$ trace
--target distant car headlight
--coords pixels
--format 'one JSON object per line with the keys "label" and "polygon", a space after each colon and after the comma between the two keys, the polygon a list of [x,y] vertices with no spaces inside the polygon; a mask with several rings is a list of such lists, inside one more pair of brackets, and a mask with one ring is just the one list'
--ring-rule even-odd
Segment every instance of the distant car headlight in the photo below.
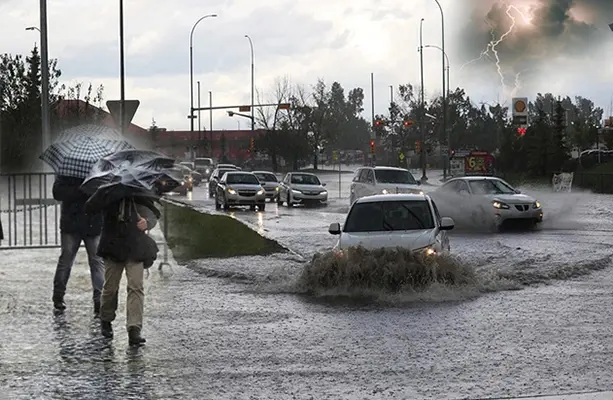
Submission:
{"label": "distant car headlight", "polygon": [[207,167],[206,172],[208,175],[210,172],[210,171]]}
{"label": "distant car headlight", "polygon": [[415,250],[415,252],[413,253],[420,254],[426,256],[433,256],[437,255],[437,252],[432,245],[431,245]]}
{"label": "distant car headlight", "polygon": [[533,203],[533,207],[531,208],[537,209],[541,208],[541,206],[540,202],[536,201]]}
{"label": "distant car headlight", "polygon": [[494,208],[499,209],[510,209],[510,206],[505,203],[498,201],[493,201],[492,204]]}
{"label": "distant car headlight", "polygon": [[275,189],[275,191],[279,192],[277,191],[279,191],[279,187],[277,186]]}
{"label": "distant car headlight", "polygon": [[384,189],[380,192],[383,194],[388,194],[389,192],[385,189]]}
{"label": "distant car headlight", "polygon": [[264,189],[260,189],[257,193],[257,195],[261,195],[265,194],[265,190]]}
{"label": "distant car headlight", "polygon": [[232,195],[236,194],[236,191],[234,189],[230,188],[229,189],[228,187],[227,192]]}
{"label": "distant car headlight", "polygon": [[190,176],[188,179],[189,182],[192,182],[193,180],[192,176],[191,178]]}
{"label": "distant car headlight", "polygon": [[181,181],[181,185],[184,186],[185,185],[185,181]]}

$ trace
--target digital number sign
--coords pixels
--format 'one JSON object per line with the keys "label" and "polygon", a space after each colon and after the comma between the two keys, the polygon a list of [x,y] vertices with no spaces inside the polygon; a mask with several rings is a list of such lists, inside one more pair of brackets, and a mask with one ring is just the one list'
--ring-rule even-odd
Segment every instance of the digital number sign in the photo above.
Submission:
{"label": "digital number sign", "polygon": [[493,173],[493,156],[486,152],[473,152],[465,157],[465,175],[487,175]]}

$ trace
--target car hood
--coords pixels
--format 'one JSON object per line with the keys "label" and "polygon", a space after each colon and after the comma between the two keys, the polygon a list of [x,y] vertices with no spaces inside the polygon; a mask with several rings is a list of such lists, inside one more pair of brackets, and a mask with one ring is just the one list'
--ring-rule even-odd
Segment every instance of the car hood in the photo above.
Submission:
{"label": "car hood", "polygon": [[279,186],[279,183],[277,182],[263,182],[262,185],[265,189],[273,189]]}
{"label": "car hood", "polygon": [[496,195],[490,195],[484,196],[493,201],[499,201],[508,204],[522,204],[533,203],[536,201],[533,197],[523,194],[498,194]]}
{"label": "car hood", "polygon": [[226,188],[231,188],[235,190],[258,190],[262,189],[262,186],[258,184],[226,184]]}
{"label": "car hood", "polygon": [[390,194],[394,193],[413,194],[419,194],[423,192],[422,188],[418,185],[414,184],[405,184],[383,183],[378,183],[377,188],[381,189],[381,191],[385,190]]}
{"label": "car hood", "polygon": [[321,185],[315,185],[295,184],[291,184],[291,189],[293,190],[297,190],[303,192],[313,192],[317,191],[321,192],[327,190]]}
{"label": "car hood", "polygon": [[426,229],[424,230],[402,231],[364,232],[342,232],[339,246],[342,250],[351,247],[361,246],[367,249],[372,250],[382,248],[394,248],[399,247],[411,250],[417,250],[429,246],[435,242],[435,229]]}

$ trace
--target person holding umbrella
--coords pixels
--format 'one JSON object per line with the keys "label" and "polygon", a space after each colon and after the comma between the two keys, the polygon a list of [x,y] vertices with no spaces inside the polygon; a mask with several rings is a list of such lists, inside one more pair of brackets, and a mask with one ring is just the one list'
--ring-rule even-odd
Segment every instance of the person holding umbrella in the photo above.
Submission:
{"label": "person holding umbrella", "polygon": [[173,165],[174,161],[152,152],[136,150],[120,152],[105,158],[94,166],[92,174],[82,185],[83,190],[92,194],[86,204],[86,211],[93,213],[103,211],[103,227],[97,254],[105,260],[105,276],[101,299],[100,319],[102,336],[110,339],[114,337],[112,324],[115,319],[118,305],[118,292],[123,272],[125,271],[127,280],[126,326],[130,346],[142,346],[146,341],[142,336],[144,301],[144,270],[152,265],[157,256],[158,248],[154,240],[149,237],[147,232],[155,227],[161,215],[153,202],[159,199],[158,181],[165,176],[164,165]]}
{"label": "person holding umbrella", "polygon": [[57,141],[44,151],[40,158],[52,167],[56,174],[53,189],[53,198],[61,203],[60,231],[61,250],[54,277],[52,300],[55,314],[62,313],[66,308],[64,297],[74,261],[80,246],[83,241],[88,257],[93,293],[94,314],[99,315],[101,296],[104,279],[104,267],[101,257],[96,255],[102,228],[102,213],[85,213],[85,204],[89,196],[79,189],[93,166],[100,158],[126,148],[133,148],[130,144],[122,140],[121,136],[107,128],[90,125],[83,125],[60,133]]}

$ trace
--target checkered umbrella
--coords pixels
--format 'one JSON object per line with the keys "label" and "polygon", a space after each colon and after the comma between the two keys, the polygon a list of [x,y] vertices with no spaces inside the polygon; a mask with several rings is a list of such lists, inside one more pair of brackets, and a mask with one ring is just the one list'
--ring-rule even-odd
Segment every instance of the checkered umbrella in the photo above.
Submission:
{"label": "checkered umbrella", "polygon": [[86,178],[89,174],[94,164],[102,158],[123,150],[133,149],[133,146],[123,139],[123,137],[116,131],[109,128],[92,125],[83,125],[61,132],[54,144],[47,148],[40,157],[44,161],[51,166],[57,175],[67,176],[81,178]]}

